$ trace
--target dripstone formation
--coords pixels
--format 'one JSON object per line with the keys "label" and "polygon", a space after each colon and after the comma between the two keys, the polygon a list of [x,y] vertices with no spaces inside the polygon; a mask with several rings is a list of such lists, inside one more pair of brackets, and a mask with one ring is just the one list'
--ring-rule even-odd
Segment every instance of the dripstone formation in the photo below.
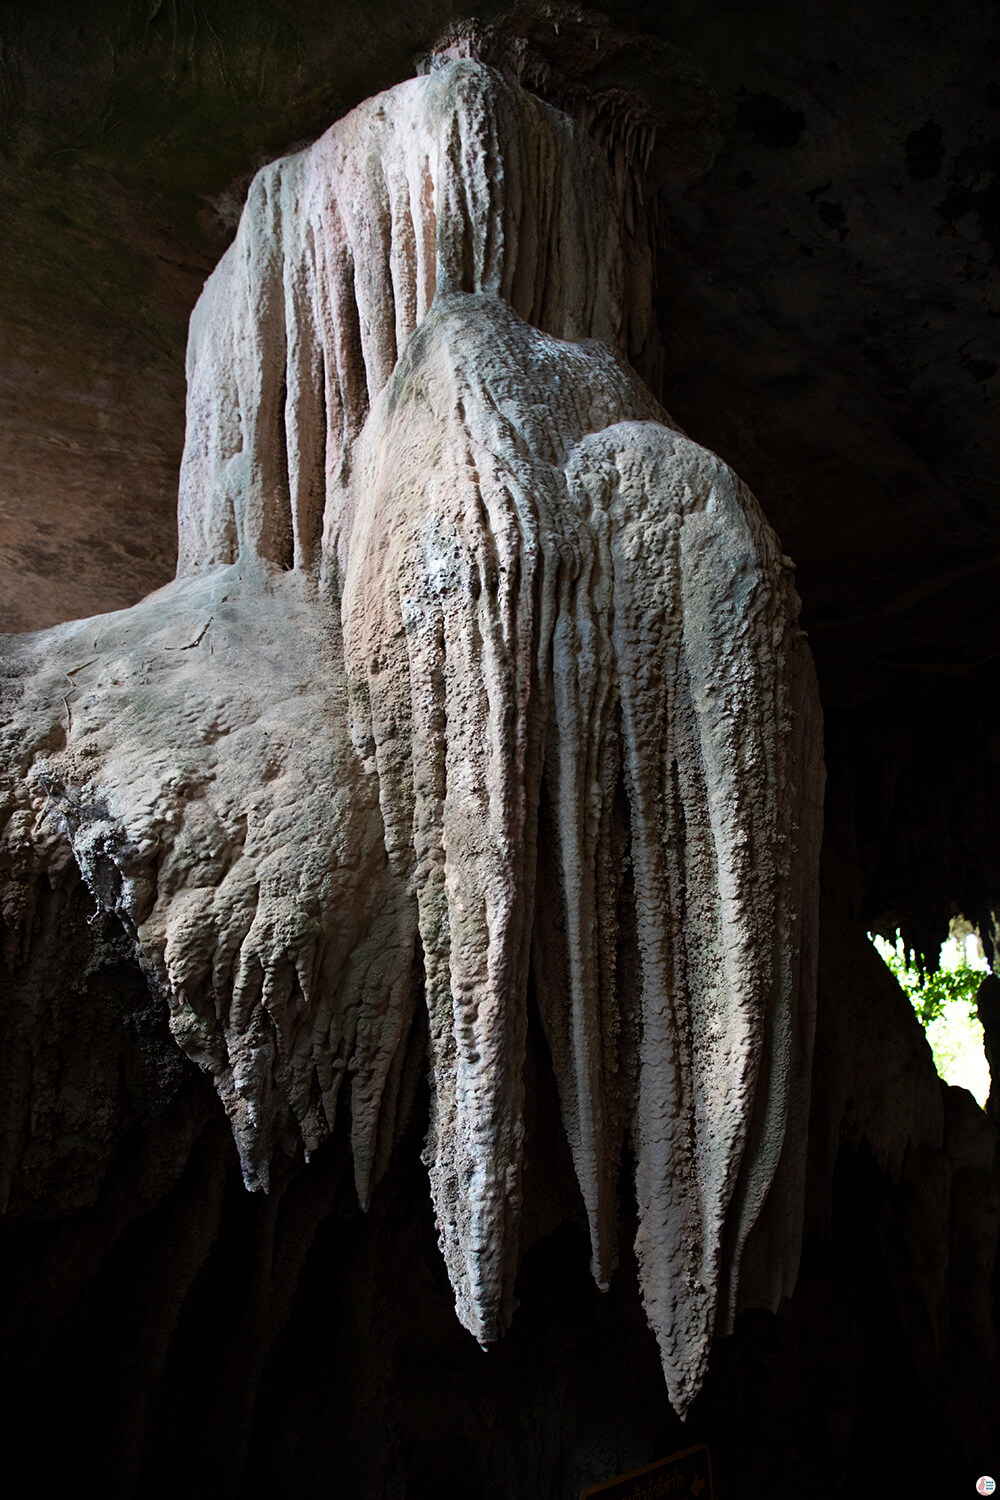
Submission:
{"label": "dripstone formation", "polygon": [[[823,781],[819,703],[788,564],[751,495],[721,461],[680,433],[625,361],[625,324],[637,316],[621,183],[582,126],[479,61],[439,56],[427,73],[362,104],[308,149],[267,166],[255,179],[235,241],[211,277],[191,321],[177,580],[132,609],[3,641],[2,872],[9,1012],[20,1049],[3,1128],[4,1192],[19,1194],[38,1097],[54,1085],[37,1060],[52,996],[37,974],[45,911],[81,875],[96,909],[90,964],[132,952],[181,1049],[209,1074],[229,1116],[248,1188],[267,1188],[275,1157],[317,1152],[347,1110],[358,1199],[366,1206],[429,1075],[431,1120],[425,1150],[440,1244],[461,1322],[485,1345],[511,1322],[518,1264],[529,1008],[537,1006],[589,1227],[594,1278],[605,1286],[616,1264],[625,1163],[634,1169],[639,1283],[674,1408],[684,1413],[704,1379],[711,1341],[744,1302],[775,1307],[798,1273],[815,1000],[817,868]],[[85,1203],[100,1185],[79,1179],[69,1190]]]}

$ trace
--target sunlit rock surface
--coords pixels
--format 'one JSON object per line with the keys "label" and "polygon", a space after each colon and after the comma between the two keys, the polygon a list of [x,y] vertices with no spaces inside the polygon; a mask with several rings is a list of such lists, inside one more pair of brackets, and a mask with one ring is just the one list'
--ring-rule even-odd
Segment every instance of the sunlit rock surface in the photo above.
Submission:
{"label": "sunlit rock surface", "polygon": [[[425,1154],[443,1253],[462,1323],[485,1344],[510,1322],[519,1249],[527,1013],[534,996],[555,1070],[562,1116],[590,1226],[594,1276],[605,1285],[616,1263],[622,1160],[634,1161],[639,1279],[673,1405],[683,1413],[703,1381],[712,1333],[731,1324],[745,1243],[767,1202],[768,1265],[754,1275],[754,1298],[772,1307],[792,1287],[798,1263],[814,1010],[817,864],[823,780],[818,702],[788,564],[752,497],[721,461],[679,433],[623,359],[622,191],[582,128],[478,62],[453,60],[360,106],[310,148],[258,174],[235,242],[209,280],[192,320],[177,581],[131,609],[4,642],[4,895],[14,1006],[30,1021],[48,1001],[28,972],[43,892],[78,867],[100,910],[120,918],[154,994],[166,997],[176,1042],[209,1073],[228,1113],[249,1187],[266,1186],[275,1152],[316,1151],[348,1103],[356,1185],[364,1205],[408,1118],[418,1078],[430,1067],[431,1119]],[[4,1139],[4,1178],[16,1176],[27,1131],[12,1107]],[[414,1022],[426,1007],[429,1058]]]}

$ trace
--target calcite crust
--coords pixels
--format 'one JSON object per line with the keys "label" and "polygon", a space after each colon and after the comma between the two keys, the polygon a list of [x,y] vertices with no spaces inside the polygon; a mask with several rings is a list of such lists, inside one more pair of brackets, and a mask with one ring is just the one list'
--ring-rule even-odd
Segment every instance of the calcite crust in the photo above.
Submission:
{"label": "calcite crust", "polygon": [[[258,174],[235,242],[209,280],[190,325],[188,434],[181,475],[178,579],[133,609],[2,642],[2,882],[11,1006],[29,1003],[16,977],[31,956],[38,889],[69,861],[78,867],[100,907],[120,919],[181,1048],[211,1075],[231,1122],[248,1187],[266,1186],[275,1151],[319,1148],[348,1097],[356,1186],[365,1205],[407,1117],[417,1076],[430,1070],[431,1118],[425,1153],[444,1259],[462,1323],[485,1344],[510,1322],[518,1257],[528,995],[534,994],[556,1076],[562,1117],[590,1226],[594,1276],[605,1286],[617,1263],[621,1163],[634,1159],[639,1278],[673,1404],[685,1412],[704,1378],[711,1338],[733,1315],[744,1245],[765,1205],[784,1245],[765,1298],[788,1292],[798,1258],[814,1008],[817,868],[823,781],[819,705],[789,567],[751,494],[720,460],[678,431],[625,360],[620,203],[606,164],[582,127],[481,64],[460,59],[365,103],[308,149]],[[427,1007],[429,1057],[413,1046],[416,1007]],[[17,1171],[16,1130],[7,1134],[2,1169]]]}

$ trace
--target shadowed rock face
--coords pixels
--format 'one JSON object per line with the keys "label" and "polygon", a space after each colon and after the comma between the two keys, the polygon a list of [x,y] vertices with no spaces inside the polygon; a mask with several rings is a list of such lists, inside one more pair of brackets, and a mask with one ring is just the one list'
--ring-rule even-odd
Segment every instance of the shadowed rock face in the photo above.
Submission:
{"label": "shadowed rock face", "polygon": [[[480,63],[458,59],[367,102],[310,148],[259,173],[234,244],[211,277],[192,320],[177,580],[133,608],[5,643],[5,851],[13,958],[23,961],[12,1016],[46,1005],[31,972],[43,889],[53,873],[77,867],[98,911],[119,919],[153,994],[167,998],[174,1039],[210,1075],[231,1121],[248,1187],[267,1186],[276,1155],[316,1151],[348,1104],[355,1185],[365,1207],[408,1121],[414,1091],[429,1061],[431,1124],[424,1149],[441,1248],[461,1322],[484,1344],[509,1324],[520,1248],[529,987],[553,1063],[561,1115],[589,1227],[594,1277],[605,1287],[617,1262],[624,1145],[634,1161],[638,1279],[674,1408],[685,1413],[703,1381],[713,1332],[731,1327],[745,1245],[768,1199],[769,1262],[753,1295],[771,1307],[794,1285],[802,1226],[806,1125],[814,1014],[819,823],[823,781],[818,701],[787,562],[749,493],[720,461],[679,433],[624,361],[621,189],[581,127]],[[3,1167],[15,1198],[25,1132],[15,1119]]]}
{"label": "shadowed rock face", "polygon": [[[335,726],[372,721],[367,665],[344,707],[339,597],[315,609],[320,559],[292,571],[291,476],[274,490],[279,571],[212,593],[211,569],[138,631],[68,637],[44,673],[28,639],[4,696],[28,689],[3,764],[39,763],[43,776],[6,829],[0,1076],[9,1196],[0,1226],[3,1477],[13,1494],[62,1493],[86,1483],[106,1496],[447,1495],[563,1496],[707,1437],[719,1493],[756,1500],[958,1490],[998,1467],[997,1129],[963,1090],[942,1088],[914,1013],[863,935],[872,922],[899,923],[930,954],[952,908],[986,919],[997,899],[996,488],[991,258],[995,256],[996,7],[970,0],[930,11],[709,1],[690,7],[613,6],[618,22],[546,5],[498,24],[488,59],[586,126],[610,163],[623,237],[625,348],[650,391],[752,483],[792,556],[824,699],[828,767],[817,1019],[809,1107],[805,1246],[795,1291],[774,1312],[748,1310],[716,1345],[684,1424],[673,1413],[630,1253],[599,1292],[592,1273],[592,1225],[578,1183],[591,1180],[555,997],[567,992],[560,827],[548,760],[541,781],[534,926],[557,959],[543,1030],[540,944],[527,973],[517,1311],[508,1334],[484,1353],[458,1321],[421,1154],[431,1113],[420,914],[407,1049],[383,1076],[370,1208],[358,1208],[355,1111],[375,1113],[355,1070],[342,1068],[333,1137],[302,1161],[301,1137],[326,1109],[290,1107],[312,1011],[295,1031],[297,964],[278,965],[271,1021],[255,959],[310,928],[313,892],[332,891],[346,917],[325,972],[336,970],[339,940],[377,951],[388,924],[350,927],[383,877],[385,826],[377,796],[351,781],[352,822],[326,807],[355,766]],[[174,572],[177,467],[184,439],[184,344],[191,307],[234,232],[255,169],[403,77],[455,8],[435,0],[372,0],[358,25],[323,0],[204,0],[197,6],[9,0],[2,12],[0,241],[0,629],[24,630],[134,602]],[[768,1306],[800,1262],[782,1181],[798,1167],[786,1154],[740,1263],[740,1301]],[[155,920],[146,950],[112,909],[125,889],[115,859],[157,882],[152,905],[173,924],[178,972],[192,979],[172,1036]],[[158,849],[100,850],[120,813],[80,792],[103,764],[136,779]],[[284,832],[306,817],[375,851],[375,863],[329,876],[342,850],[296,865]],[[277,1149],[236,1091],[280,1033],[292,1043],[264,1092]],[[634,873],[623,874],[617,992],[635,984]],[[259,913],[243,984],[252,1024],[241,1036],[230,1003],[237,960],[211,946],[223,929],[236,954]],[[157,768],[134,742],[137,686],[173,708],[153,716],[165,761]],[[625,1250],[637,1234],[634,1148],[623,1130],[618,1231]],[[230,1128],[241,1121],[270,1179],[269,1192],[246,1193]],[[342,1028],[344,1056],[375,1056],[360,1008]],[[404,528],[388,545],[395,579],[423,542]],[[214,913],[179,873],[189,861],[222,896]],[[90,760],[63,742],[106,716]],[[622,775],[610,821],[617,839],[632,820]],[[169,784],[166,763],[184,743],[191,780]],[[456,320],[427,368],[453,367]],[[499,349],[506,325],[476,316],[487,346]],[[482,360],[457,378],[496,393]],[[207,646],[217,691],[206,693],[197,662]],[[312,741],[306,771],[289,750],[294,738]]]}

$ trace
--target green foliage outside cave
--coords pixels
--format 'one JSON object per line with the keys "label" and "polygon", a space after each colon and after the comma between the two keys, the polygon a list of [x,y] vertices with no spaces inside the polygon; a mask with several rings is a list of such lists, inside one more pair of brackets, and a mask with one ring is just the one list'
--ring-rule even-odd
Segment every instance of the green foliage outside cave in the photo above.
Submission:
{"label": "green foliage outside cave", "polygon": [[973,935],[959,931],[942,946],[940,966],[933,974],[919,965],[897,932],[894,942],[872,934],[875,946],[907,996],[926,1033],[938,1073],[947,1083],[967,1088],[981,1106],[985,1104],[990,1088],[990,1076],[983,1046],[983,1031],[976,1012],[976,991],[989,968]]}

